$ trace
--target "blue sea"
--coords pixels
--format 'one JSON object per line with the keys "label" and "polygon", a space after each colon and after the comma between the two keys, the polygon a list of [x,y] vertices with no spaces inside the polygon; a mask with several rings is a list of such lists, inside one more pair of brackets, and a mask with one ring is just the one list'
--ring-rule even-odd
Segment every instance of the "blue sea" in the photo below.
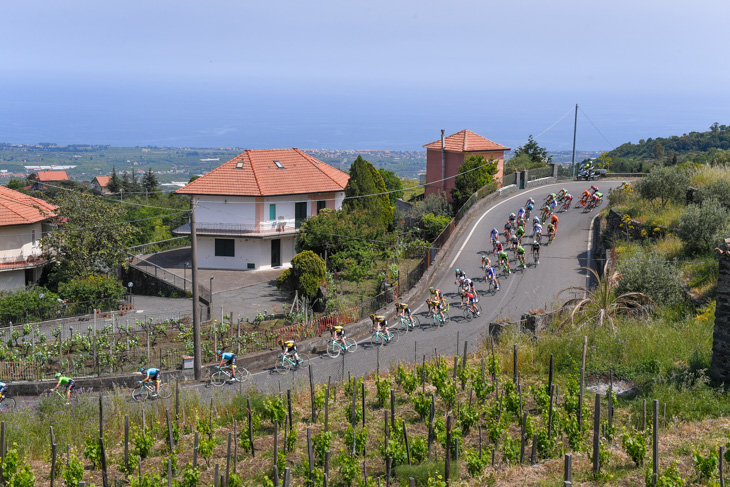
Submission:
{"label": "blue sea", "polygon": [[522,145],[530,134],[538,136],[538,142],[550,150],[571,150],[575,104],[579,103],[577,145],[578,150],[607,150],[629,141],[706,130],[712,123],[729,124],[730,98],[691,93],[595,93],[529,92],[471,88],[447,90],[439,87],[319,85],[281,82],[265,86],[236,86],[199,82],[158,82],[38,80],[0,80],[0,142],[21,143],[53,142],[59,144],[107,144],[117,146],[226,147],[257,148],[297,147],[301,148],[419,150],[423,145],[439,138],[442,127],[449,134],[466,128],[511,148]]}

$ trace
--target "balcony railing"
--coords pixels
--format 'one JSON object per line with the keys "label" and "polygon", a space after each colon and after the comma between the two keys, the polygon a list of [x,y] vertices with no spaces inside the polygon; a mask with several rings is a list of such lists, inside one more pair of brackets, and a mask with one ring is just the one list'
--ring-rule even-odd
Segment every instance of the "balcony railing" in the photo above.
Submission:
{"label": "balcony railing", "polygon": [[45,261],[40,255],[16,255],[14,256],[6,256],[0,257],[0,271],[19,269],[38,267],[43,265]]}
{"label": "balcony railing", "polygon": [[[249,236],[254,235],[258,236],[275,235],[286,233],[296,233],[295,219],[288,219],[286,220],[274,220],[266,221],[260,224],[211,223],[203,222],[197,224],[197,234],[211,236]],[[179,235],[190,235],[191,231],[189,222],[175,229],[173,233]]]}

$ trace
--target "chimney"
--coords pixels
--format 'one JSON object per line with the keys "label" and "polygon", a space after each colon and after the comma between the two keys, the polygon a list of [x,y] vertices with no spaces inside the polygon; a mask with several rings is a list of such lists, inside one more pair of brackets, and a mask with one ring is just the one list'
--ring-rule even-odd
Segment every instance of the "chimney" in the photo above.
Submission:
{"label": "chimney", "polygon": [[445,146],[445,130],[441,128],[441,166],[442,172],[441,179],[442,191],[445,191],[445,177],[446,179],[445,170],[446,163]]}

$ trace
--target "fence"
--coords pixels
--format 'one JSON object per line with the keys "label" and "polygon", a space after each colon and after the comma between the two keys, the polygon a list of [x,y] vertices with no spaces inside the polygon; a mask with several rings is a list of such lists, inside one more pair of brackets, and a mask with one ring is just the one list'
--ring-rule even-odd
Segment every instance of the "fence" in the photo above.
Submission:
{"label": "fence", "polygon": [[155,242],[147,243],[131,247],[127,250],[132,254],[137,255],[143,255],[149,253],[154,253],[166,250],[170,250],[190,246],[190,238],[186,236],[181,236]]}
{"label": "fence", "polygon": [[[130,253],[130,266],[139,271],[149,276],[164,282],[172,286],[185,293],[192,292],[192,272],[184,268],[182,277],[177,274],[169,271],[145,259],[135,256]],[[207,302],[210,297],[210,289],[199,282],[199,296]],[[190,272],[191,276],[190,280],[185,274]]]}
{"label": "fence", "polygon": [[553,169],[552,166],[537,168],[528,170],[528,177],[530,181],[537,179],[546,178],[551,177],[553,173]]}
{"label": "fence", "polygon": [[133,295],[125,294],[118,298],[108,299],[100,301],[92,301],[73,303],[67,303],[60,301],[48,304],[42,303],[38,308],[32,309],[26,309],[21,311],[0,313],[0,326],[12,326],[12,324],[17,324],[29,323],[88,315],[92,315],[96,309],[106,312],[115,311],[132,305],[133,301]]}

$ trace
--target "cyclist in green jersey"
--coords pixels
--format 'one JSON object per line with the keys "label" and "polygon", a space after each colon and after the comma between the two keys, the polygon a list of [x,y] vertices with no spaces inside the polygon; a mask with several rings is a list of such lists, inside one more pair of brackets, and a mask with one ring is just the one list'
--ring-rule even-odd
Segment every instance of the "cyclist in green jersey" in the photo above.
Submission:
{"label": "cyclist in green jersey", "polygon": [[520,244],[521,246],[521,242],[523,237],[525,233],[525,228],[523,224],[522,226],[518,226],[518,227],[515,234],[517,237]]}
{"label": "cyclist in green jersey", "polygon": [[73,379],[67,377],[61,376],[61,374],[56,372],[55,377],[58,381],[57,385],[53,388],[54,392],[58,387],[62,386],[66,387],[67,406],[70,403],[70,399],[71,391],[75,384]]}
{"label": "cyclist in green jersey", "polygon": [[525,250],[520,243],[515,250],[516,255],[519,262],[522,266],[524,268],[526,267],[525,256]]}
{"label": "cyclist in green jersey", "polygon": [[498,256],[499,262],[503,264],[507,270],[508,274],[511,274],[511,271],[509,261],[509,257],[506,251],[503,250],[498,253]]}

